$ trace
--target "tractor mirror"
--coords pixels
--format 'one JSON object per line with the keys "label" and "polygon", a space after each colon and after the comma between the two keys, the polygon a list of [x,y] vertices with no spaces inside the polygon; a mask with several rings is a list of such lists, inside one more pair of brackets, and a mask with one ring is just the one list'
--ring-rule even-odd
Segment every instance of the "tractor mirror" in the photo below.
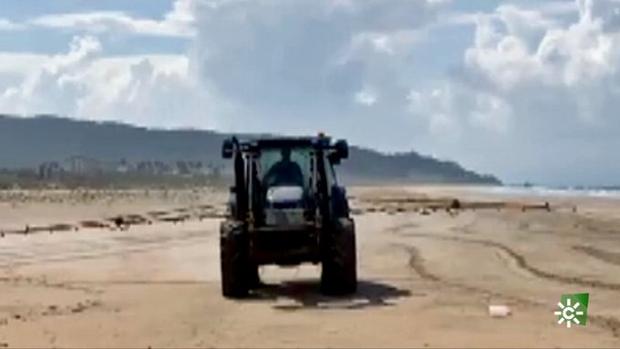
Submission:
{"label": "tractor mirror", "polygon": [[230,139],[225,139],[222,146],[222,156],[224,159],[228,159],[232,158],[234,150],[233,147],[233,141]]}
{"label": "tractor mirror", "polygon": [[328,158],[329,160],[332,165],[339,165],[341,161],[341,159],[336,152],[334,152],[330,154],[329,153]]}
{"label": "tractor mirror", "polygon": [[334,147],[335,153],[337,158],[342,159],[347,159],[349,155],[349,150],[348,143],[344,140],[339,140],[335,142]]}

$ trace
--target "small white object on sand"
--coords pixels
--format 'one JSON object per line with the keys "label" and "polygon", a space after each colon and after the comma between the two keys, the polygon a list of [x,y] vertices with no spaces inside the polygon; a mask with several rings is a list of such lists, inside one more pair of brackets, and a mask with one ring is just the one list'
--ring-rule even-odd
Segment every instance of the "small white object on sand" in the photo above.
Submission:
{"label": "small white object on sand", "polygon": [[502,318],[511,315],[511,310],[508,306],[504,305],[489,305],[489,315],[492,317],[500,317]]}

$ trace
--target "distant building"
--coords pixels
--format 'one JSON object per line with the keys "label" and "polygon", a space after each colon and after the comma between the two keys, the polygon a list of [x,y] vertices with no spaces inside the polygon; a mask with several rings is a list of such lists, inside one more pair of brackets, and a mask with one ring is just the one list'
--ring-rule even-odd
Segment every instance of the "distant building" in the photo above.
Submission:
{"label": "distant building", "polygon": [[126,173],[130,171],[131,169],[131,167],[127,160],[123,158],[123,159],[120,160],[116,167],[115,171],[121,173]]}
{"label": "distant building", "polygon": [[142,161],[137,163],[136,170],[138,173],[147,174],[154,174],[154,167],[152,162],[150,161]]}
{"label": "distant building", "polygon": [[58,162],[46,162],[39,165],[38,170],[38,175],[39,179],[44,180],[56,179],[62,174],[63,170]]}
{"label": "distant building", "polygon": [[161,175],[170,174],[172,171],[171,166],[163,162],[159,161],[155,161],[153,164],[153,169],[155,174]]}
{"label": "distant building", "polygon": [[102,171],[101,165],[98,161],[94,159],[81,156],[73,156],[65,160],[65,170],[70,173],[75,174],[85,175],[98,173]]}

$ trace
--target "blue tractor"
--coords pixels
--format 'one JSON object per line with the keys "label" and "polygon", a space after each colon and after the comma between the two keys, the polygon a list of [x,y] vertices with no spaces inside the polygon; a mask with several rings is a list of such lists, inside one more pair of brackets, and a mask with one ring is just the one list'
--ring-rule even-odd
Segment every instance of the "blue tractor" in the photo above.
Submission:
{"label": "blue tractor", "polygon": [[321,292],[331,295],[342,295],[355,293],[357,286],[355,226],[351,218],[345,189],[337,183],[334,167],[348,157],[348,144],[342,140],[334,142],[328,137],[321,135],[315,137],[292,138],[294,137],[257,139],[242,142],[234,137],[223,142],[222,157],[233,160],[234,174],[234,184],[230,189],[227,218],[221,223],[220,233],[221,283],[223,296],[230,298],[243,298],[260,285],[258,269],[261,265],[293,266],[308,262],[321,265]]}

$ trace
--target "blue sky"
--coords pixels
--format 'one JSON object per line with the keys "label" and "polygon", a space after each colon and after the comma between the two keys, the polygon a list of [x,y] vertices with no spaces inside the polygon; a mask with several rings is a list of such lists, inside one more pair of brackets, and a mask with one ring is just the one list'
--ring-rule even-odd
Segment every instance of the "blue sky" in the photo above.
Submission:
{"label": "blue sky", "polygon": [[52,1],[30,0],[8,0],[3,2],[2,13],[5,18],[10,18],[16,20],[24,20],[41,15],[56,14],[71,12],[110,11],[116,11],[121,10],[135,16],[141,16],[153,18],[158,18],[170,10],[171,6],[172,0],[94,0],[56,0]]}
{"label": "blue sky", "polygon": [[620,91],[620,3],[615,0],[524,0],[520,1],[454,0],[293,0],[54,0],[5,0],[0,11],[0,112],[29,116],[39,113],[55,113],[79,119],[114,120],[154,127],[190,127],[235,132],[272,132],[306,134],[323,130],[361,145],[391,152],[413,149],[445,159],[453,159],[474,170],[496,174],[508,182],[532,181],[547,184],[620,184],[620,164],[612,160],[619,145],[620,118],[616,115]]}

